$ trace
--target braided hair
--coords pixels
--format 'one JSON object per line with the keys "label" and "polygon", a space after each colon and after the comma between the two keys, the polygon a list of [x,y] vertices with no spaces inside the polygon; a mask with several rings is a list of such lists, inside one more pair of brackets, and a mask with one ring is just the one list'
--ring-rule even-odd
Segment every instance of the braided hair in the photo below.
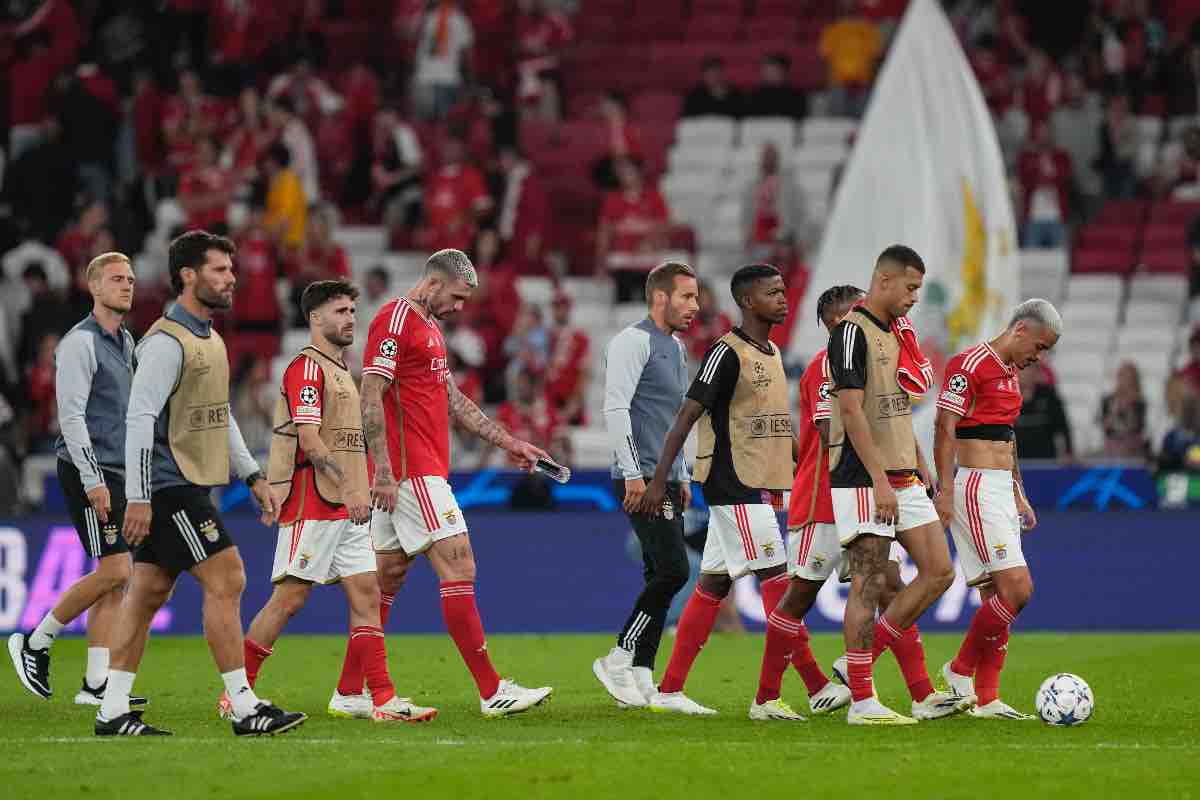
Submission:
{"label": "braided hair", "polygon": [[865,294],[864,290],[852,285],[837,285],[828,289],[820,295],[817,304],[817,324],[823,324],[823,317],[826,310],[847,301],[852,301]]}

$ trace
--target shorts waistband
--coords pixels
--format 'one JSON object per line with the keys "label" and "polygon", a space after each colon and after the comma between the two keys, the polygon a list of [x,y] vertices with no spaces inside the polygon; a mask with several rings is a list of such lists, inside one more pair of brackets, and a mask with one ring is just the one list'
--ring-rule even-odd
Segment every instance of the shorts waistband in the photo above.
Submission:
{"label": "shorts waistband", "polygon": [[963,480],[972,473],[977,473],[989,480],[996,480],[1001,478],[1012,481],[1012,472],[1006,469],[984,468],[961,467],[956,476],[956,482]]}

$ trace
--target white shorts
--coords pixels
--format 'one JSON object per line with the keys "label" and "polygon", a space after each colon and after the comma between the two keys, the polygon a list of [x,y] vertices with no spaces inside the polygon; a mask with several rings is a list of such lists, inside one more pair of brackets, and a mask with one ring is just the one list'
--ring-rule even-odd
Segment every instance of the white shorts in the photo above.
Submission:
{"label": "white shorts", "polygon": [[977,585],[986,581],[990,573],[1026,565],[1021,544],[1021,526],[1015,502],[1012,474],[1008,470],[960,468],[955,478],[954,495],[954,516],[950,526],[961,567],[969,585]]}
{"label": "white shorts", "polygon": [[775,510],[767,503],[710,506],[709,526],[701,564],[701,573],[724,574],[736,579],[751,571],[765,569],[786,563],[787,555]]}
{"label": "white shorts", "polygon": [[376,560],[371,544],[370,532],[367,524],[356,524],[348,519],[332,520],[301,520],[279,528],[271,582],[277,582],[288,576],[315,583],[328,584],[350,576],[376,570]]}
{"label": "white shorts", "polygon": [[[789,555],[789,575],[813,582],[822,582],[839,570],[845,555],[840,543],[836,523],[811,523],[789,529],[788,549]],[[898,542],[892,541],[888,559],[899,564],[903,559],[904,549]]]}
{"label": "white shorts", "polygon": [[402,551],[410,557],[425,551],[435,542],[468,532],[467,526],[462,512],[447,481],[440,476],[423,476],[405,480],[399,485],[395,509],[390,514],[380,510],[372,510],[371,533],[375,551],[380,552]]}
{"label": "white shorts", "polygon": [[874,493],[872,487],[852,488],[831,488],[831,494],[840,542],[844,548],[860,535],[869,534],[894,540],[897,533],[940,521],[937,512],[923,485],[917,485],[895,490],[898,503],[898,517],[895,524],[886,524],[875,521],[875,510]]}

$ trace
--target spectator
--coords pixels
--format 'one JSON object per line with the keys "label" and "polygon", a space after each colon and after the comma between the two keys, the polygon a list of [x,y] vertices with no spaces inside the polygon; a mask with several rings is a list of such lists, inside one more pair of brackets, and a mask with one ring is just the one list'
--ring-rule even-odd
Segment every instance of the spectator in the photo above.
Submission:
{"label": "spectator", "polygon": [[522,370],[530,370],[540,374],[544,372],[549,354],[549,334],[544,324],[541,308],[531,304],[524,304],[518,313],[512,331],[503,344],[504,355],[509,359],[506,375],[507,387],[506,396],[511,396],[514,376]]}
{"label": "spectator", "polygon": [[474,40],[473,28],[467,16],[460,11],[456,0],[437,0],[429,11],[420,17],[413,32],[416,37],[416,64],[412,81],[413,103],[419,117],[426,120],[439,120],[445,117],[461,96],[466,77],[470,70],[470,53]]}
{"label": "spectator", "polygon": [[1200,395],[1200,323],[1192,329],[1188,340],[1189,352],[1189,361],[1177,373],[1184,381],[1191,393]]}
{"label": "spectator", "polygon": [[1055,386],[1040,379],[1040,373],[1035,369],[1025,369],[1020,372],[1019,379],[1023,403],[1021,413],[1015,424],[1017,454],[1020,459],[1067,460],[1074,458],[1070,427],[1062,401]]}
{"label": "spectator", "polygon": [[54,354],[60,338],[58,333],[49,332],[42,335],[36,343],[36,353],[25,374],[25,395],[28,399],[28,418],[27,431],[29,451],[37,453],[52,453],[55,440],[59,432],[55,391],[55,377]]}
{"label": "spectator", "polygon": [[[501,405],[497,414],[498,421],[515,436],[543,448],[558,462],[565,465],[571,464],[569,440],[563,418],[547,400],[541,373],[530,369],[521,369],[516,373],[513,385],[514,389],[510,399]],[[490,459],[491,452],[486,452],[481,459],[481,464],[486,464]],[[517,464],[510,458],[510,467]]]}
{"label": "spectator", "polygon": [[304,122],[296,113],[290,97],[280,96],[269,105],[268,116],[272,128],[278,132],[279,140],[289,150],[291,167],[300,180],[307,204],[316,203],[320,196],[319,173],[315,146],[312,136]]}
{"label": "spectator", "polygon": [[1180,416],[1176,425],[1165,435],[1158,457],[1158,470],[1165,472],[1174,471],[1200,473],[1200,396],[1188,391],[1182,398]]}
{"label": "spectator", "polygon": [[72,163],[76,165],[78,179],[87,192],[103,202],[108,202],[113,181],[116,138],[120,111],[113,83],[100,73],[93,63],[80,66],[81,74],[75,74],[60,80],[52,105],[63,126],[64,140],[71,154]]}
{"label": "spectator", "polygon": [[552,326],[549,337],[549,357],[545,377],[546,397],[555,413],[569,425],[582,426],[587,424],[586,394],[591,375],[591,362],[590,339],[585,332],[571,324],[572,298],[561,290],[555,293],[552,302]]}
{"label": "spectator", "polygon": [[352,189],[356,198],[362,197],[366,199],[370,208],[381,214],[384,223],[393,239],[401,231],[413,229],[419,221],[421,212],[423,155],[417,135],[411,126],[403,120],[398,110],[393,107],[384,107],[376,114],[372,131],[372,156],[370,164],[369,183],[364,193],[362,186]]}
{"label": "spectator", "polygon": [[698,282],[698,311],[692,323],[682,335],[692,359],[693,365],[698,365],[713,342],[733,329],[733,321],[718,305],[711,285],[703,279]]}
{"label": "spectator", "polygon": [[806,95],[789,84],[791,62],[785,55],[779,54],[766,55],[761,64],[760,84],[748,93],[745,99],[744,113],[745,117],[780,117],[800,119],[807,115],[808,101]]}
{"label": "spectator", "polygon": [[5,174],[4,187],[5,198],[17,215],[27,221],[31,234],[45,241],[54,241],[64,222],[71,218],[78,182],[72,157],[63,139],[61,125],[57,118],[49,117],[44,121],[40,140],[25,149],[20,158],[10,163]]}
{"label": "spectator", "polygon": [[1179,47],[1176,55],[1167,69],[1167,99],[1168,111],[1171,116],[1195,116],[1200,108],[1200,41],[1191,41]]}
{"label": "spectator", "polygon": [[49,282],[46,270],[41,263],[29,263],[24,269],[22,275],[25,292],[29,300],[21,317],[17,353],[17,364],[30,364],[37,357],[39,344],[49,333],[62,334],[79,320],[69,319],[69,312],[62,298],[64,293],[54,289]]}
{"label": "spectator", "polygon": [[1063,148],[1070,158],[1075,189],[1084,201],[1086,210],[1094,207],[1104,191],[1102,179],[1094,166],[1100,155],[1100,129],[1103,119],[1097,96],[1089,91],[1081,75],[1072,71],[1067,74],[1064,83],[1064,102],[1051,115],[1051,133],[1053,141]]}
{"label": "spectator", "polygon": [[512,264],[502,259],[500,238],[494,229],[484,229],[478,234],[473,253],[479,284],[471,301],[459,315],[459,320],[473,330],[482,340],[484,353],[481,366],[486,380],[484,394],[490,403],[505,396],[506,390],[503,376],[506,358],[504,344],[512,332],[521,308],[521,299],[515,288],[515,269]]}
{"label": "spectator", "polygon": [[269,360],[245,354],[238,362],[233,378],[233,394],[231,406],[246,445],[253,456],[261,461],[265,459],[269,450],[272,436],[274,405],[278,396],[275,382],[271,380]]}
{"label": "spectator", "polygon": [[291,155],[287,147],[277,142],[268,149],[263,164],[263,170],[267,180],[266,212],[264,223],[267,232],[278,246],[293,253],[303,245],[307,219],[307,206],[304,190],[299,177],[290,166]]}
{"label": "spectator", "polygon": [[781,351],[786,352],[793,332],[803,314],[804,300],[808,287],[810,272],[806,263],[803,245],[788,232],[784,231],[777,238],[765,261],[779,269],[785,280],[788,304],[788,315],[783,325],[775,325],[770,332],[770,339]]}
{"label": "spectator", "polygon": [[303,121],[308,130],[317,130],[323,117],[331,115],[342,109],[345,104],[345,100],[323,80],[313,73],[311,61],[302,55],[294,60],[290,69],[276,76],[269,84],[266,95],[269,103],[273,103],[282,98],[287,98],[296,116]]}
{"label": "spectator", "polygon": [[194,159],[191,166],[181,177],[176,199],[188,218],[186,223],[189,228],[199,228],[221,235],[226,235],[228,231],[227,214],[234,187],[233,177],[228,171],[217,164],[217,143],[212,137],[205,137],[197,142]]}
{"label": "spectator", "polygon": [[252,189],[253,184],[259,177],[259,161],[271,143],[272,133],[263,114],[258,91],[251,85],[242,90],[238,96],[238,109],[233,129],[228,137],[221,161],[223,167],[232,171],[235,179],[241,184],[240,194],[247,195]]}
{"label": "spectator", "polygon": [[496,217],[496,224],[502,245],[519,267],[526,271],[539,271],[550,215],[546,193],[539,179],[533,174],[531,166],[514,147],[505,147],[500,152],[497,162],[502,183]]}
{"label": "spectator", "polygon": [[1129,102],[1127,96],[1119,93],[1112,95],[1109,99],[1104,121],[1100,130],[1100,156],[1097,163],[1103,176],[1106,196],[1112,199],[1130,198],[1136,195],[1137,187],[1135,164],[1139,143],[1137,120],[1129,113]]}
{"label": "spectator", "polygon": [[522,108],[533,112],[536,117],[550,121],[559,119],[561,115],[560,92],[561,79],[559,59],[561,54],[574,36],[568,19],[557,11],[547,9],[546,0],[518,0],[514,36],[517,77],[517,98]]}
{"label": "spectator", "polygon": [[628,117],[628,104],[625,95],[616,91],[609,91],[600,104],[600,113],[605,125],[606,153],[593,164],[592,171],[593,180],[598,188],[607,191],[618,188],[620,184],[616,169],[617,161],[625,159],[640,163],[641,157],[640,141],[634,128]]}
{"label": "spectator", "polygon": [[71,270],[56,249],[51,248],[31,238],[5,254],[0,262],[3,272],[0,282],[0,305],[5,309],[10,325],[9,332],[15,345],[21,333],[20,324],[23,316],[32,303],[32,292],[25,276],[29,268],[35,266],[49,289],[65,291],[71,284]]}
{"label": "spectator", "polygon": [[1069,155],[1054,144],[1049,124],[1044,122],[1034,122],[1026,149],[1020,155],[1017,168],[1022,195],[1022,246],[1026,248],[1060,248],[1066,245],[1066,224],[1069,214],[1071,163]]}
{"label": "spectator", "polygon": [[333,232],[337,225],[337,213],[335,208],[327,204],[310,207],[306,229],[307,237],[306,246],[297,256],[293,273],[291,293],[294,326],[307,329],[308,321],[301,312],[301,296],[305,288],[314,281],[348,279],[351,274],[350,260],[345,248],[333,240]]}
{"label": "spectator", "polygon": [[425,194],[425,214],[429,238],[428,249],[435,250],[446,248],[467,249],[474,238],[479,219],[489,212],[493,201],[487,192],[485,180],[477,168],[465,162],[465,147],[461,138],[451,135],[445,139],[442,148],[442,166],[428,177]]}
{"label": "spectator", "polygon": [[1108,458],[1143,459],[1147,454],[1146,429],[1147,407],[1141,388],[1139,371],[1134,363],[1126,361],[1117,368],[1115,391],[1103,397],[1099,411],[1098,420],[1105,434],[1104,453]]}
{"label": "spectator", "polygon": [[878,26],[860,14],[859,0],[841,0],[841,17],[822,31],[819,46],[820,52],[828,64],[831,105],[835,114],[857,117],[861,116],[866,105],[869,87],[874,78],[878,60],[883,51],[882,37]]}
{"label": "spectator", "polygon": [[72,274],[83,268],[90,259],[96,237],[108,225],[109,217],[107,207],[97,199],[87,198],[83,202],[77,222],[63,231],[54,245]]}
{"label": "spectator", "polygon": [[10,90],[8,99],[9,149],[8,161],[15,161],[42,141],[45,130],[42,124],[49,112],[50,87],[57,71],[56,61],[50,49],[51,39],[44,30],[36,30],[16,40],[17,58],[8,69]]}
{"label": "spectator", "polygon": [[392,299],[389,291],[390,287],[390,273],[384,266],[378,265],[369,269],[366,273],[364,281],[364,290],[357,302],[357,327],[360,334],[356,339],[365,341],[365,333],[380,309]]}
{"label": "spectator", "polygon": [[713,116],[737,117],[741,115],[743,102],[741,92],[729,83],[726,76],[724,60],[717,56],[708,56],[703,61],[701,71],[701,82],[690,90],[685,97],[682,109],[682,117]]}
{"label": "spectator", "polygon": [[1181,200],[1193,200],[1200,197],[1200,127],[1189,127],[1183,134],[1182,140],[1171,140],[1163,146],[1158,167],[1157,184],[1157,193]]}
{"label": "spectator", "polygon": [[[1192,220],[1187,229],[1187,244],[1189,261],[1188,274],[1188,298],[1194,305],[1200,298],[1200,215]],[[1200,309],[1193,309],[1189,315],[1189,321],[1200,322]]]}
{"label": "spectator", "polygon": [[275,248],[264,218],[264,211],[260,203],[252,201],[249,207],[246,222],[237,235],[237,260],[238,278],[235,301],[232,312],[232,322],[235,335],[227,340],[232,363],[237,364],[242,353],[252,353],[267,361],[278,352],[282,316],[276,286],[282,274],[277,258]]}
{"label": "spectator", "polygon": [[990,34],[982,35],[970,50],[970,60],[984,97],[995,118],[1000,119],[1006,114],[1013,102],[1013,87],[1010,67],[998,57],[995,37]]}
{"label": "spectator", "polygon": [[1053,111],[1061,102],[1063,90],[1063,81],[1061,73],[1054,66],[1044,51],[1038,49],[1034,49],[1029,52],[1026,73],[1020,89],[1022,105],[1031,125],[1048,121]]}
{"label": "spectator", "polygon": [[773,142],[765,142],[761,151],[759,176],[747,186],[742,198],[742,221],[746,245],[750,260],[755,261],[763,260],[781,233],[799,228],[804,223],[802,199],[795,188],[795,182],[790,170],[781,168],[779,149]]}
{"label": "spectator", "polygon": [[165,116],[167,99],[148,70],[142,69],[135,74],[133,88],[132,123],[134,132],[137,167],[145,179],[145,187],[149,194],[151,207],[155,206],[157,197],[156,182],[165,169],[167,157],[167,145],[162,123]]}
{"label": "spectator", "polygon": [[167,148],[167,167],[173,174],[178,175],[189,170],[194,155],[195,143],[201,138],[216,135],[217,122],[223,117],[220,103],[205,94],[199,77],[195,71],[188,69],[180,73],[178,80],[178,93],[167,100],[163,107],[161,125]]}
{"label": "spectator", "polygon": [[647,272],[653,267],[665,245],[669,222],[669,213],[664,199],[657,189],[645,186],[640,169],[630,159],[620,159],[615,166],[621,189],[606,194],[601,210],[597,242],[597,270],[608,269],[614,277],[617,302],[630,302],[641,296]]}

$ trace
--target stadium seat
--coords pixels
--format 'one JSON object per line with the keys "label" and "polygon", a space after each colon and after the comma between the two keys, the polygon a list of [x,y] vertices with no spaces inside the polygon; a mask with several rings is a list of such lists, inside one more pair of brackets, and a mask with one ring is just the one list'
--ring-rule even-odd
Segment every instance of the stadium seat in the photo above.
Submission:
{"label": "stadium seat", "polygon": [[1141,261],[1146,271],[1154,273],[1183,274],[1187,272],[1189,265],[1189,253],[1181,246],[1143,250]]}
{"label": "stadium seat", "polygon": [[1175,202],[1169,201],[1154,205],[1151,209],[1150,220],[1151,224],[1166,224],[1185,225],[1191,222],[1200,215],[1200,202]]}
{"label": "stadium seat", "polygon": [[1111,223],[1102,225],[1090,225],[1082,227],[1076,234],[1076,247],[1086,250],[1099,249],[1108,249],[1126,252],[1131,252],[1135,246],[1139,235],[1140,229],[1137,224],[1126,224]]}
{"label": "stadium seat", "polygon": [[724,42],[739,35],[742,24],[740,13],[706,13],[702,15],[693,15],[687,22],[684,29],[684,37],[686,41],[694,43],[703,42]]}
{"label": "stadium seat", "polygon": [[630,106],[630,113],[632,118],[639,121],[648,120],[669,120],[673,123],[679,119],[682,107],[682,99],[677,92],[647,91],[639,94],[634,98]]}
{"label": "stadium seat", "polygon": [[1165,126],[1162,118],[1153,116],[1139,116],[1137,120],[1138,124],[1139,140],[1144,143],[1148,142],[1152,142],[1156,144],[1161,140]]}
{"label": "stadium seat", "polygon": [[757,118],[744,120],[740,126],[739,139],[742,149],[748,148],[761,149],[762,144],[773,141],[783,153],[793,150],[796,140],[796,127],[794,121],[789,118]]}
{"label": "stadium seat", "polygon": [[1143,246],[1147,249],[1164,249],[1170,247],[1174,247],[1182,250],[1186,244],[1187,224],[1161,223],[1151,223],[1146,226],[1143,232]]}
{"label": "stadium seat", "polygon": [[829,170],[844,162],[848,155],[847,149],[842,145],[830,143],[822,144],[806,144],[793,152],[791,160],[794,168],[798,170],[815,169]]}
{"label": "stadium seat", "polygon": [[680,145],[685,147],[732,148],[735,136],[735,121],[726,117],[707,116],[682,119],[676,129],[676,138]]}
{"label": "stadium seat", "polygon": [[516,280],[516,290],[523,303],[542,306],[547,304],[552,300],[554,293],[554,287],[552,282],[548,277],[534,276],[519,276]]}
{"label": "stadium seat", "polygon": [[1071,303],[1079,301],[1102,302],[1110,303],[1115,307],[1121,299],[1124,289],[1124,282],[1120,277],[1112,275],[1072,275],[1068,281],[1067,296],[1067,302]]}
{"label": "stadium seat", "polygon": [[1087,273],[1103,273],[1126,274],[1134,268],[1134,256],[1132,251],[1115,251],[1107,249],[1077,249],[1074,253],[1072,268],[1074,272]]}
{"label": "stadium seat", "polygon": [[1057,305],[1061,305],[1065,290],[1065,280],[1069,266],[1068,252],[1064,249],[1040,249],[1020,251],[1022,295],[1042,297]]}
{"label": "stadium seat", "polygon": [[1107,200],[1095,218],[1094,223],[1113,223],[1124,224],[1134,222],[1143,222],[1147,209],[1147,202],[1143,199],[1131,199],[1127,200]]}
{"label": "stadium seat", "polygon": [[[1182,296],[1173,301],[1163,301],[1155,299],[1144,299],[1132,300],[1125,306],[1125,321],[1127,325],[1137,325],[1142,328],[1151,327],[1165,327],[1173,330],[1181,318],[1184,298]],[[1170,337],[1169,332],[1164,335],[1168,341]]]}
{"label": "stadium seat", "polygon": [[1129,298],[1131,302],[1141,300],[1154,299],[1164,301],[1179,301],[1187,296],[1187,280],[1184,276],[1138,273],[1131,277],[1129,284]]}

